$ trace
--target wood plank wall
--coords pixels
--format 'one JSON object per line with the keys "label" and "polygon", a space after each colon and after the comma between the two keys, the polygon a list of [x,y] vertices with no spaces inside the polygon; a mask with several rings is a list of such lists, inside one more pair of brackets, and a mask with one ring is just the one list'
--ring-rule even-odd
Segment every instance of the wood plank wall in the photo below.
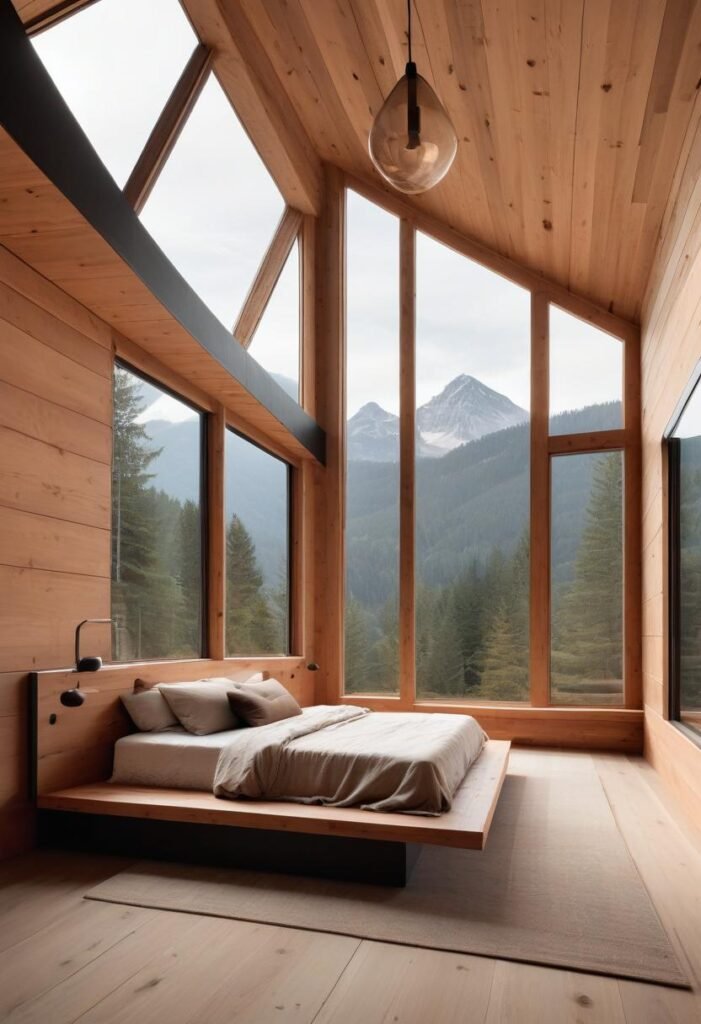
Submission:
{"label": "wood plank wall", "polygon": [[[70,665],[73,659],[73,628],[81,618],[110,616],[110,505],[112,336],[110,328],[0,246],[0,858],[28,848],[32,842],[32,812],[27,802],[26,751],[27,671]],[[96,627],[89,644],[91,653],[108,654],[109,634],[105,627]]]}
{"label": "wood plank wall", "polygon": [[701,750],[667,721],[667,493],[662,436],[701,353],[701,102],[697,96],[694,115],[685,140],[670,199],[664,215],[659,247],[645,296],[642,323],[642,439],[643,467],[642,509],[643,635],[643,670],[646,756],[666,781],[673,795],[682,803],[687,813],[701,826]]}

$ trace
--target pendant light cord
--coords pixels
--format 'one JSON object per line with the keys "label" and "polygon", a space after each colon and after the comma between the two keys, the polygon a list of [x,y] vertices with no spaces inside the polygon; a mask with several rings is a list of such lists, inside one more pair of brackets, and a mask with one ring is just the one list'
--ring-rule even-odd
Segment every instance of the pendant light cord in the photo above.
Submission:
{"label": "pendant light cord", "polygon": [[412,61],[412,0],[407,0],[407,11],[408,33],[408,60],[410,64]]}

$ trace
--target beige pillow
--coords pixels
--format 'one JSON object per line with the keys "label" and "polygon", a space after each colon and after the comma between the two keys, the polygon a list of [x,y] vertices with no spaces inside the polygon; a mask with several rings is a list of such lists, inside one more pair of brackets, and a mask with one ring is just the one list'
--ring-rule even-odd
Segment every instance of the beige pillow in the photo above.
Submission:
{"label": "beige pillow", "polygon": [[140,732],[158,732],[178,725],[178,721],[161,693],[156,689],[150,689],[142,692],[120,695],[123,704],[133,723]]}
{"label": "beige pillow", "polygon": [[302,714],[301,707],[289,691],[277,680],[270,679],[261,682],[233,683],[229,688],[228,701],[233,712],[249,726],[255,727],[273,723]]}
{"label": "beige pillow", "polygon": [[184,728],[195,735],[204,735],[239,728],[242,724],[230,708],[227,697],[228,688],[233,684],[227,680],[217,681],[210,680],[191,683],[160,684],[159,689],[173,713]]}

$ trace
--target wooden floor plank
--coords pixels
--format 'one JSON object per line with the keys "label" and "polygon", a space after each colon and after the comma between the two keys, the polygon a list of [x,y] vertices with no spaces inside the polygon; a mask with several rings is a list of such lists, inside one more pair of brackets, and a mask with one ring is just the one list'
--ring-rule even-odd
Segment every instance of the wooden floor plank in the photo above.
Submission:
{"label": "wooden floor plank", "polygon": [[328,993],[357,948],[358,940],[214,918],[199,918],[195,927],[185,937],[167,945],[136,974],[81,1017],[81,1024],[160,1024],[193,1024],[205,1021],[209,1024],[262,1024],[286,1019],[311,1024]]}
{"label": "wooden floor plank", "polygon": [[305,1022],[320,1024],[463,1024],[694,1024],[701,1019],[701,854],[695,834],[689,830],[644,761],[618,756],[515,750],[511,770],[560,778],[596,767],[621,831],[672,942],[687,966],[695,989],[686,991],[559,970],[314,933],[171,912],[136,910],[144,916],[136,928],[118,917],[126,908],[84,901],[82,895],[98,881],[127,866],[124,860],[42,851],[0,866],[0,1018],[10,1024],[157,1024]]}
{"label": "wooden floor plank", "polygon": [[104,903],[99,913],[95,913],[86,902],[81,900],[50,926],[20,943],[13,946],[0,955],[0,1020],[4,1020],[23,1003],[52,988],[62,980],[71,977],[123,939],[133,934],[144,923],[154,917],[154,912],[140,907],[122,907]]}
{"label": "wooden floor plank", "polygon": [[[162,949],[180,938],[198,924],[198,918],[193,915],[172,913],[166,914],[156,912],[136,929],[77,972],[62,980],[56,975],[53,986],[41,993],[35,993],[26,1001],[19,1004],[6,1018],[6,1024],[72,1024],[135,975]],[[86,922],[86,934],[93,935],[92,923]],[[96,905],[88,901],[83,901],[87,907]]]}
{"label": "wooden floor plank", "polygon": [[315,1024],[379,1024],[396,1021],[405,1024],[464,1024],[482,1024],[486,1016],[496,962],[489,959],[364,941],[316,1019]]}
{"label": "wooden floor plank", "polygon": [[496,966],[486,1024],[626,1024],[617,979],[514,963],[499,962]]}

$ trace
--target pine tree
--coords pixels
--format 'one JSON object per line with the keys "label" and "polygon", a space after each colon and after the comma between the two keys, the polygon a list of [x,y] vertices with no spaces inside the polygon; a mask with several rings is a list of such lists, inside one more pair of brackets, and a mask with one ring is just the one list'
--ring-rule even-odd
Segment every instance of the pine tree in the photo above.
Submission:
{"label": "pine tree", "polygon": [[280,653],[276,646],[278,635],[275,618],[263,586],[263,578],[256,555],[255,546],[247,529],[239,517],[233,515],[227,530],[226,555],[226,634],[227,652],[228,656],[272,654]]}
{"label": "pine tree", "polygon": [[348,593],[345,608],[345,691],[349,693],[368,691],[369,687],[368,678],[368,657],[369,639],[365,612],[363,606]]}
{"label": "pine tree", "polygon": [[112,528],[112,605],[116,639],[115,656],[119,660],[168,656],[171,652],[174,634],[174,616],[179,606],[180,594],[176,583],[163,569],[159,556],[159,522],[149,466],[161,451],[150,446],[146,428],[137,420],[145,405],[139,393],[139,381],[127,371],[116,368],[114,376],[113,413]]}
{"label": "pine tree", "polygon": [[576,687],[589,695],[600,680],[615,685],[622,677],[622,549],[622,460],[620,456],[606,454],[598,458],[593,472],[590,498],[574,568],[574,581],[563,593],[554,595],[555,619],[553,627],[552,669],[554,682]]}

